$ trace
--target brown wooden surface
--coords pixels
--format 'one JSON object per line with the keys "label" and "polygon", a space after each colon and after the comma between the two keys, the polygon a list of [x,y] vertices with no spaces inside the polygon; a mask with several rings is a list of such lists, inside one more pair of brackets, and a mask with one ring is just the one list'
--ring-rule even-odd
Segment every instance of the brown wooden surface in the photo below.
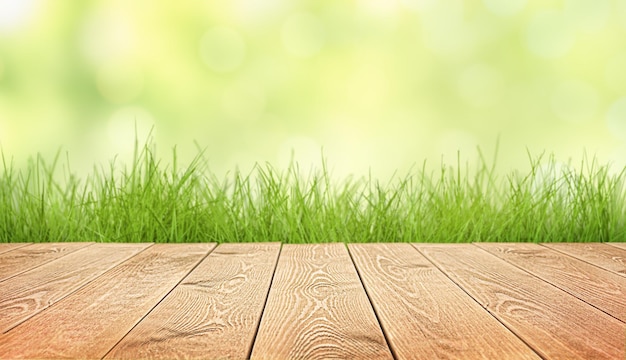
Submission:
{"label": "brown wooden surface", "polygon": [[91,243],[69,243],[40,243],[18,248],[10,252],[0,253],[0,281],[7,279],[35,267],[61,257],[81,248],[91,245]]}
{"label": "brown wooden surface", "polygon": [[470,244],[461,244],[429,245],[421,244],[416,247],[495,317],[544,357],[554,359],[623,359],[626,355],[626,324],[582,301],[475,246]]}
{"label": "brown wooden surface", "polygon": [[481,243],[477,246],[514,265],[529,273],[534,275],[551,284],[596,307],[626,323],[626,278],[617,275],[582,261],[546,248],[537,244],[527,243],[507,244]]}
{"label": "brown wooden surface", "polygon": [[148,244],[95,244],[83,249],[75,251],[65,256],[1,282],[0,303],[0,333],[5,332],[77,290],[82,286],[145,248]]}
{"label": "brown wooden surface", "polygon": [[470,359],[540,359],[531,349],[493,317],[485,315],[485,310],[466,294],[409,244],[350,244],[349,249],[384,331],[397,359],[424,359],[447,358]]}
{"label": "brown wooden surface", "polygon": [[213,244],[156,244],[146,249],[129,260],[101,276],[65,299],[7,333],[0,335],[0,354],[9,358],[101,358],[126,334],[216,245]]}
{"label": "brown wooden surface", "polygon": [[280,250],[280,243],[246,243],[242,244],[223,244],[218,247],[179,285],[108,354],[105,358],[152,358],[157,357],[171,359],[185,358],[212,359],[222,358],[235,359],[244,359],[248,357],[261,316]]}
{"label": "brown wooden surface", "polygon": [[542,245],[549,248],[577,258],[604,269],[611,271],[620,275],[626,277],[626,249],[621,249],[602,243],[586,243],[582,244],[576,243],[547,243]]}
{"label": "brown wooden surface", "polygon": [[614,243],[610,242],[612,243],[606,243],[606,244],[611,246],[616,247],[623,249],[626,249],[626,243],[623,242],[619,243]]}
{"label": "brown wooden surface", "polygon": [[22,244],[2,254],[7,244],[0,244],[0,268],[30,268],[0,282],[0,351],[0,359],[85,358],[106,358],[293,359],[346,358],[364,359],[463,358],[626,359],[626,322],[620,320],[620,284],[625,278],[619,274],[626,245],[591,244],[350,244],[350,253],[343,244],[290,245],[257,243],[245,244],[158,244],[93,244],[42,262],[52,252],[20,251],[25,255],[1,256],[36,245]]}
{"label": "brown wooden surface", "polygon": [[251,356],[252,359],[326,359],[333,358],[356,359],[392,359],[391,354],[376,318],[344,244],[284,245],[281,254]]}
{"label": "brown wooden surface", "polygon": [[32,244],[30,243],[0,243],[0,254],[20,248]]}

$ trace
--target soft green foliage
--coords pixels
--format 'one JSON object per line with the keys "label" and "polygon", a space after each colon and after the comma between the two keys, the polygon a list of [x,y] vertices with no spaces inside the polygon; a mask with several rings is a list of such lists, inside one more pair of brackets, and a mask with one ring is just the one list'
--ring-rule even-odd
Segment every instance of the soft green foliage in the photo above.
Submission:
{"label": "soft green foliage", "polygon": [[[196,141],[219,156],[211,159],[212,170],[222,173],[238,164],[246,168],[267,160],[286,169],[292,147],[299,165],[306,168],[322,146],[331,163],[341,164],[343,174],[366,173],[369,166],[376,177],[387,178],[398,168],[404,173],[418,159],[455,158],[457,149],[470,157],[477,145],[488,148],[499,134],[503,140],[498,162],[520,169],[528,164],[521,150],[528,146],[534,154],[544,150],[560,158],[576,157],[583,149],[591,149],[602,163],[610,161],[626,166],[626,0],[223,0],[159,1],[65,0],[0,0],[0,146],[19,163],[36,152],[50,153],[62,145],[72,153],[72,167],[81,175],[90,171],[94,161],[104,162],[119,153],[118,159],[130,163],[134,128],[144,137],[154,127],[155,141],[164,148]],[[179,161],[190,162],[196,154],[194,147],[179,147]]]}
{"label": "soft green foliage", "polygon": [[425,165],[402,177],[394,177],[387,184],[371,178],[333,180],[326,167],[306,174],[295,164],[282,173],[267,165],[258,165],[250,175],[236,171],[223,180],[211,174],[202,151],[188,167],[179,170],[175,149],[172,164],[165,166],[155,161],[154,152],[149,146],[136,149],[133,165],[122,169],[113,161],[108,168],[98,168],[84,181],[73,176],[68,164],[59,172],[59,153],[50,165],[39,156],[20,172],[3,156],[3,172],[0,178],[0,242],[96,241],[101,242],[248,242],[279,241],[287,243],[319,242],[416,242],[527,241],[624,241],[626,237],[626,211],[625,172],[614,175],[594,160],[582,162],[577,170],[558,170],[552,157],[542,166],[542,157],[532,160],[532,172],[523,176],[513,173],[505,177],[497,176],[493,165],[488,165],[481,153],[477,169],[471,173],[469,165],[442,166],[439,173],[427,173]]}

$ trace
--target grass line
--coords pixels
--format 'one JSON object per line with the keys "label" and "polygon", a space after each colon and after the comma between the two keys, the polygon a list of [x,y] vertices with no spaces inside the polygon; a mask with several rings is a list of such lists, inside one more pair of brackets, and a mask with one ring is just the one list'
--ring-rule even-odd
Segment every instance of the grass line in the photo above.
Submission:
{"label": "grass line", "polygon": [[426,172],[426,164],[402,177],[395,176],[384,184],[370,176],[362,179],[347,178],[339,182],[332,181],[325,160],[320,170],[304,174],[295,162],[286,171],[277,171],[269,165],[257,165],[251,173],[234,172],[221,180],[211,173],[204,153],[200,152],[187,168],[180,169],[174,148],[172,166],[165,166],[155,160],[154,151],[147,145],[141,147],[136,144],[134,159],[130,167],[120,167],[113,160],[108,167],[97,167],[84,179],[78,179],[70,170],[69,161],[60,169],[60,151],[49,165],[40,155],[30,161],[26,168],[18,171],[2,154],[2,173],[0,177],[0,242],[96,241],[101,242],[241,242],[278,241],[285,243],[348,242],[414,242],[529,241],[533,242],[574,241],[626,241],[626,170],[614,175],[594,159],[585,158],[575,170],[570,167],[560,168],[554,157],[530,157],[531,171],[526,174],[513,173],[498,177],[495,158],[488,164],[480,149],[477,169],[470,175],[468,164],[464,170],[458,160],[455,168],[442,165],[438,172]]}

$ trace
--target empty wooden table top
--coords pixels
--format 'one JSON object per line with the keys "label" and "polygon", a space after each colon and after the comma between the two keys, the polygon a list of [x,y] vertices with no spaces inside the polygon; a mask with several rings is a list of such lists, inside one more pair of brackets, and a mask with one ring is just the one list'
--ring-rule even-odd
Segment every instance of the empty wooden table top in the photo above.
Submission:
{"label": "empty wooden table top", "polygon": [[48,244],[0,244],[0,358],[81,358],[315,359],[432,359],[436,358],[553,359],[626,359],[626,245],[622,243],[566,244],[494,243],[458,244],[390,243],[339,243],[298,245],[274,243],[205,244],[135,244],[54,243]]}

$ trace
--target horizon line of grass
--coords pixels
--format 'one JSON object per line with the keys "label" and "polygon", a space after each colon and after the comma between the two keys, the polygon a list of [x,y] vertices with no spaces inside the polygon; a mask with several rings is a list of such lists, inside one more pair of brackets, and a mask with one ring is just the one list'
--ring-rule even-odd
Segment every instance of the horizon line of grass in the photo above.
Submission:
{"label": "horizon line of grass", "polygon": [[559,169],[552,155],[543,166],[543,155],[534,159],[529,155],[531,171],[524,175],[514,172],[501,178],[495,171],[496,160],[489,166],[480,150],[477,170],[471,176],[467,165],[463,174],[458,160],[456,168],[443,164],[438,172],[427,173],[425,165],[401,178],[394,177],[385,184],[370,177],[355,179],[349,177],[339,182],[332,182],[324,160],[321,169],[303,175],[297,163],[292,162],[286,171],[277,171],[270,164],[258,165],[247,175],[237,170],[220,180],[210,171],[202,150],[188,167],[179,170],[174,147],[172,165],[161,166],[149,144],[140,147],[136,144],[131,167],[118,167],[113,160],[108,167],[94,167],[94,171],[82,181],[69,171],[69,161],[63,172],[64,181],[57,181],[60,151],[49,165],[40,154],[19,171],[2,156],[3,173],[0,177],[0,242],[55,242],[78,241],[115,242],[256,242],[279,241],[285,243],[350,242],[476,242],[480,241],[519,242],[602,242],[626,240],[626,169],[614,175],[596,161],[585,158],[577,170]]}

